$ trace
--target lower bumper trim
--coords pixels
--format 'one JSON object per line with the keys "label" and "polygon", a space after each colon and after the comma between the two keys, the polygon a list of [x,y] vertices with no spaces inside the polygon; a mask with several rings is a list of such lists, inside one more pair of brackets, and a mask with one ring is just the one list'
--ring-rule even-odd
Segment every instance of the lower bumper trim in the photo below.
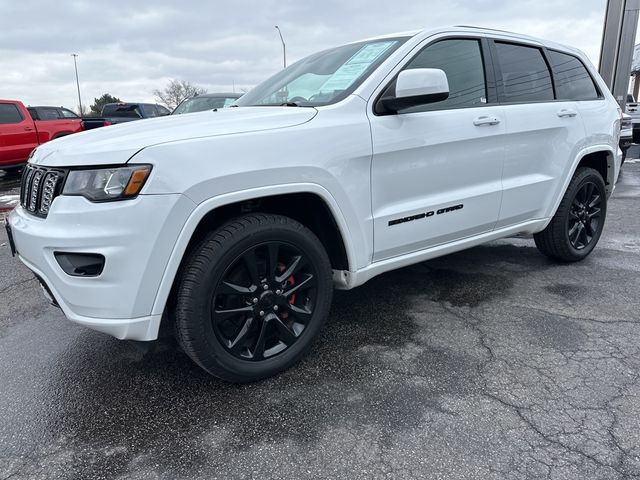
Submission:
{"label": "lower bumper trim", "polygon": [[34,273],[34,275],[38,281],[43,291],[44,295],[53,307],[61,308],[59,304],[51,290],[45,281],[38,275]]}

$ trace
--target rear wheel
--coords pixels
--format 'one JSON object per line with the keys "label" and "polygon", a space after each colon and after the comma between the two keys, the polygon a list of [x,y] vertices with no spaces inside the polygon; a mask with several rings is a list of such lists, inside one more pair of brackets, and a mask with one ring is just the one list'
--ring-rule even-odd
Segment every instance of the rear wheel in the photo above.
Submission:
{"label": "rear wheel", "polygon": [[185,264],[178,289],[176,311],[176,330],[178,341],[189,356],[209,373],[230,382],[250,382],[276,374],[298,361],[311,345],[328,315],[332,294],[332,278],[330,262],[322,245],[312,232],[294,220],[277,215],[251,214],[234,220],[208,235],[194,250]]}
{"label": "rear wheel", "polygon": [[606,217],[607,203],[605,184],[599,172],[591,168],[579,168],[576,172],[568,187],[555,215],[545,230],[534,235],[535,244],[543,254],[558,260],[572,262],[581,260],[588,256],[595,247],[601,235]]}

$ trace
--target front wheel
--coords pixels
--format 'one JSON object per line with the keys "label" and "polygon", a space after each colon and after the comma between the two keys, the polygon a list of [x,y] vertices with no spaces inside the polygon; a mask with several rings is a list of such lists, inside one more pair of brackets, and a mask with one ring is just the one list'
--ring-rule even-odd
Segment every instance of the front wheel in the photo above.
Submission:
{"label": "front wheel", "polygon": [[252,214],[235,219],[207,236],[191,253],[183,268],[177,293],[176,312],[176,331],[178,340],[185,352],[199,365],[213,375],[228,381],[240,383],[254,381],[274,375],[297,362],[309,348],[327,318],[332,297],[332,274],[329,259],[321,243],[313,233],[301,224],[287,217],[265,214]]}
{"label": "front wheel", "polygon": [[600,173],[592,168],[583,167],[577,170],[568,187],[555,215],[545,230],[534,235],[535,244],[542,253],[554,259],[569,262],[579,261],[587,257],[595,247],[603,230],[607,208],[607,201],[605,185]]}

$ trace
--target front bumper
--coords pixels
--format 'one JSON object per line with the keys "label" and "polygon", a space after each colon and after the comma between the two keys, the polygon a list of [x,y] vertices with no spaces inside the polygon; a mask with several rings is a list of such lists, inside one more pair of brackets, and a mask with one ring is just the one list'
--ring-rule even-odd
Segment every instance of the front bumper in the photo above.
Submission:
{"label": "front bumper", "polygon": [[[46,219],[33,216],[19,206],[8,217],[19,259],[44,282],[66,316],[72,321],[109,334],[121,339],[150,340],[156,339],[161,315],[151,315],[152,309],[165,268],[183,224],[195,207],[192,201],[180,194],[142,195],[133,200],[104,203],[92,203],[81,197],[58,196],[55,200]],[[102,273],[95,277],[79,277],[66,274],[55,258],[54,252],[95,253],[105,256],[105,265]]]}

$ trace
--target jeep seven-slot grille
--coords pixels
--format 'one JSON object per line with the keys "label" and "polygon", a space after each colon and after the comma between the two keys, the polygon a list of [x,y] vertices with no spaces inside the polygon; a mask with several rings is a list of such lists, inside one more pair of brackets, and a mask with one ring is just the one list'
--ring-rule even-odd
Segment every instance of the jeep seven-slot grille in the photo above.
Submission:
{"label": "jeep seven-slot grille", "polygon": [[63,170],[32,165],[27,165],[24,170],[22,178],[20,197],[21,206],[30,213],[42,217],[46,217],[53,201],[60,193],[65,175]]}

